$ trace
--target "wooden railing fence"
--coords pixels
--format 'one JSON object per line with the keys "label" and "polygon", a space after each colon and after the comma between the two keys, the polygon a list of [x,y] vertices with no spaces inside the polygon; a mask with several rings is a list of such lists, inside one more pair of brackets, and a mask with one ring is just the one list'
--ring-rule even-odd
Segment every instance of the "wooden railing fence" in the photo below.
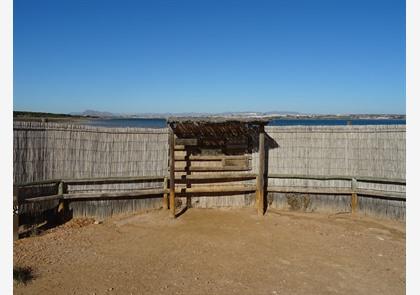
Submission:
{"label": "wooden railing fence", "polygon": [[[146,198],[149,196],[162,195],[163,199],[163,207],[168,209],[168,195],[170,192],[168,180],[168,176],[140,176],[136,177],[116,177],[96,178],[74,179],[52,179],[19,184],[14,186],[14,237],[17,239],[19,209],[19,205],[26,203],[34,203],[55,200],[59,201],[58,211],[62,210],[64,202],[87,200],[142,198]],[[327,176],[311,175],[268,174],[266,179],[284,179],[317,180],[325,181],[332,180],[340,180],[351,181],[351,187],[347,188],[329,187],[287,186],[277,186],[269,185],[265,188],[267,193],[291,193],[314,194],[341,194],[351,196],[351,203],[352,212],[356,212],[359,195],[401,200],[405,201],[406,197],[404,192],[395,192],[372,189],[366,189],[358,188],[358,183],[366,182],[371,183],[389,184],[405,186],[407,181],[403,179],[377,178],[375,177],[355,177],[335,175]],[[177,196],[184,196],[188,194],[213,193],[257,192],[258,175],[254,173],[231,174],[213,175],[211,178],[219,182],[228,182],[251,179],[256,179],[255,184],[249,185],[237,185],[215,186],[209,185],[192,188],[180,189],[176,191]],[[67,189],[69,185],[125,184],[130,183],[140,183],[143,182],[162,182],[161,188],[152,187],[127,191],[109,192],[85,192],[69,193]],[[44,185],[56,185],[56,194],[43,196],[24,198],[26,199],[19,198],[19,189],[31,187],[41,186]],[[209,180],[209,176],[195,175],[187,175],[189,176],[175,178],[176,183],[182,183],[188,181],[199,181],[203,179]]]}

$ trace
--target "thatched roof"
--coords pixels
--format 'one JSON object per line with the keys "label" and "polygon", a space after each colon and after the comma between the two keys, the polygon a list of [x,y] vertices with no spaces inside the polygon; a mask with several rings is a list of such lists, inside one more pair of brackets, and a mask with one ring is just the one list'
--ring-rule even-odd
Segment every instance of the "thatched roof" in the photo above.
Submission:
{"label": "thatched roof", "polygon": [[252,136],[252,134],[256,132],[258,126],[262,126],[267,124],[268,120],[260,118],[234,117],[172,117],[167,120],[168,123],[178,137],[191,138],[217,138],[232,139],[236,137],[243,137]]}

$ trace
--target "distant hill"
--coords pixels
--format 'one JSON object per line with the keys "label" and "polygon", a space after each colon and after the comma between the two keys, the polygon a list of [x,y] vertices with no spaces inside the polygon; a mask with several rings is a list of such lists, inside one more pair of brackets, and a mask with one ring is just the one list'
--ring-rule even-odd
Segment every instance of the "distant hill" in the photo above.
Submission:
{"label": "distant hill", "polygon": [[267,112],[253,112],[249,111],[239,112],[225,112],[219,113],[195,112],[173,113],[117,113],[105,112],[93,110],[86,110],[82,112],[76,112],[70,113],[71,115],[82,116],[91,116],[101,118],[160,118],[165,119],[165,118],[177,116],[182,117],[195,117],[210,116],[245,117],[254,116],[259,117],[266,116],[273,117],[271,116],[292,115],[298,115],[298,112],[289,112],[283,111],[279,112],[275,111]]}
{"label": "distant hill", "polygon": [[166,119],[170,117],[195,117],[212,116],[235,117],[253,117],[273,119],[325,119],[405,119],[405,114],[306,114],[297,112],[289,111],[252,112],[233,112],[211,113],[197,113],[193,112],[175,113],[115,113],[92,110],[86,110],[82,112],[75,112],[68,114],[60,114],[41,112],[13,111],[14,117],[23,119],[28,118],[50,118],[63,119],[67,118],[71,119],[75,119],[79,118],[83,119],[96,118],[122,118],[127,119],[134,118]]}
{"label": "distant hill", "polygon": [[109,117],[114,117],[119,116],[110,112],[104,112],[93,110],[84,110],[86,111],[80,113],[78,112],[74,112],[69,114],[72,115],[81,116],[98,117],[102,118]]}
{"label": "distant hill", "polygon": [[298,115],[301,113],[295,112],[282,111],[260,112],[245,111],[241,112],[225,112],[219,113],[195,112],[173,113],[118,113],[104,112],[92,110],[87,110],[83,112],[74,113],[70,113],[73,115],[86,116],[93,116],[103,118],[160,118],[164,119],[175,116],[182,117],[194,117],[213,116],[236,117],[272,117],[288,115]]}

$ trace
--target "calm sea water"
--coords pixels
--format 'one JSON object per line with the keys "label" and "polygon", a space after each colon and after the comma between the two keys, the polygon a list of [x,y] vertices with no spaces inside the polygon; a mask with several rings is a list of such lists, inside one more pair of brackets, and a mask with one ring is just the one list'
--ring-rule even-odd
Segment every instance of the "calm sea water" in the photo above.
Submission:
{"label": "calm sea water", "polygon": [[[161,128],[166,127],[166,119],[99,119],[97,120],[93,120],[86,123],[91,126],[114,127],[132,127],[155,128]],[[269,126],[295,126],[299,125],[312,126],[317,126],[326,125],[330,126],[335,125],[347,125],[348,120],[342,119],[281,119],[270,121]],[[402,125],[406,125],[406,120],[394,119],[358,119],[356,120],[351,120],[352,125],[396,125],[394,124]]]}

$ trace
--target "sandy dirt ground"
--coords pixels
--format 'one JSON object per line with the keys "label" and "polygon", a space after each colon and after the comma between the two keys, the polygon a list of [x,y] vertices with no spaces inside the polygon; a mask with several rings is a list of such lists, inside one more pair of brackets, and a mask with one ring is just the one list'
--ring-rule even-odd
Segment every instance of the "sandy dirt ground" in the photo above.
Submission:
{"label": "sandy dirt ground", "polygon": [[22,239],[14,243],[14,265],[32,268],[34,278],[26,284],[14,283],[14,294],[336,294],[405,294],[405,223],[381,220],[347,214],[296,213],[270,210],[264,217],[258,217],[253,209],[190,209],[176,220],[170,218],[167,211],[161,210],[116,217],[94,225],[92,220],[73,220],[40,236]]}

